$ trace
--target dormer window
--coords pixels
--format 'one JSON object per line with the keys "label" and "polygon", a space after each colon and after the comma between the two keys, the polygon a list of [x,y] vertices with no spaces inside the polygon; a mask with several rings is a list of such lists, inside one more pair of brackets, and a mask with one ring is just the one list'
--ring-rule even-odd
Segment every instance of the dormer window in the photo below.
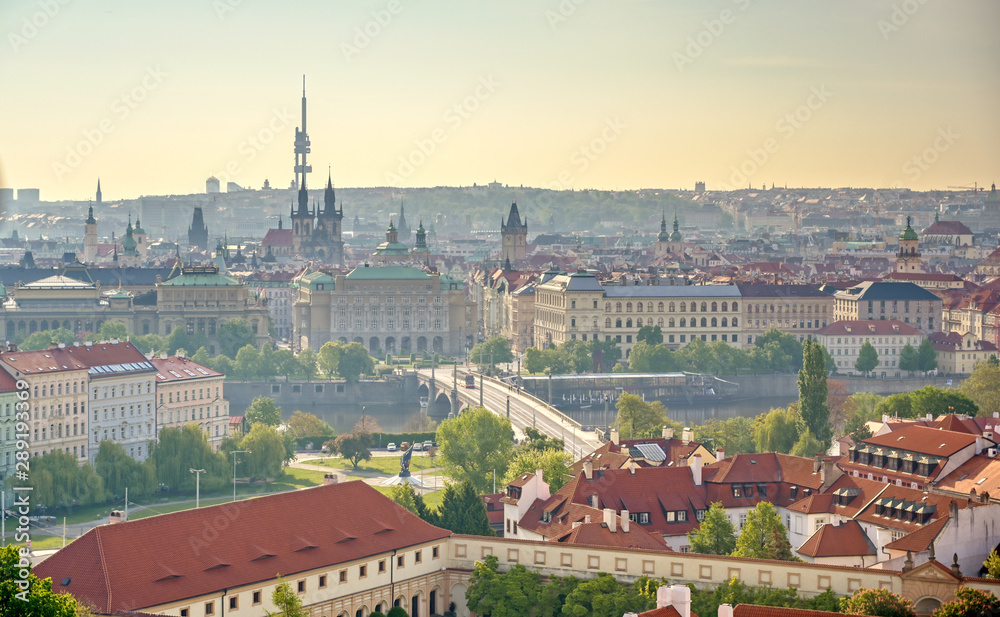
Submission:
{"label": "dormer window", "polygon": [[551,523],[552,518],[552,514],[551,511],[544,511],[542,517],[542,522],[548,524],[546,523]]}

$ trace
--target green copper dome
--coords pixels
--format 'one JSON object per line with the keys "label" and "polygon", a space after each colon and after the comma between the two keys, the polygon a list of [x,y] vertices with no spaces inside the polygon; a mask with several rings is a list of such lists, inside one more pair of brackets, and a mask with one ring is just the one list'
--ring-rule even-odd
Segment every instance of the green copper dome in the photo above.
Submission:
{"label": "green copper dome", "polygon": [[911,225],[911,218],[907,216],[907,224],[906,228],[902,231],[899,237],[900,240],[919,240],[917,233],[913,229]]}

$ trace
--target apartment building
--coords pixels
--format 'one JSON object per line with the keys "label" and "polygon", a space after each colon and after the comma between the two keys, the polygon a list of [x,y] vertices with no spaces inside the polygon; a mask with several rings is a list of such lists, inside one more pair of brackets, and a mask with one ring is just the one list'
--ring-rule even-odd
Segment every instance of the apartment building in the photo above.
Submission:
{"label": "apartment building", "polygon": [[228,434],[229,424],[229,402],[224,396],[225,375],[180,356],[164,356],[149,361],[155,367],[156,407],[156,424],[157,436],[162,428],[181,428],[188,424],[197,424],[206,435],[210,445],[217,451]]}
{"label": "apartment building", "polygon": [[915,349],[919,347],[924,338],[923,332],[914,327],[899,321],[859,320],[855,321],[836,321],[816,333],[816,341],[823,344],[835,360],[838,373],[849,376],[860,374],[855,365],[862,346],[868,341],[877,350],[879,363],[873,373],[882,377],[901,377],[903,372],[899,365],[899,359],[903,349],[908,343]]}
{"label": "apartment building", "polygon": [[941,329],[942,299],[927,290],[911,282],[893,282],[867,281],[834,294],[834,321],[883,320],[895,320],[912,326],[927,335]]}

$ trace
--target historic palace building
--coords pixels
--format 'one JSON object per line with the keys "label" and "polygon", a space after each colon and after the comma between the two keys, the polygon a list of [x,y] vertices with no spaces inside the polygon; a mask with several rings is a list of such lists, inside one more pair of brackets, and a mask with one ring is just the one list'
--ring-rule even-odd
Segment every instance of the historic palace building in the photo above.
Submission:
{"label": "historic palace building", "polygon": [[464,283],[447,275],[429,272],[415,267],[405,266],[370,267],[365,265],[345,274],[332,275],[321,271],[302,274],[293,285],[299,294],[294,304],[293,334],[298,348],[319,348],[328,341],[360,342],[375,356],[387,353],[402,354],[429,351],[455,356],[463,354],[470,345],[477,326],[474,305],[466,300]]}

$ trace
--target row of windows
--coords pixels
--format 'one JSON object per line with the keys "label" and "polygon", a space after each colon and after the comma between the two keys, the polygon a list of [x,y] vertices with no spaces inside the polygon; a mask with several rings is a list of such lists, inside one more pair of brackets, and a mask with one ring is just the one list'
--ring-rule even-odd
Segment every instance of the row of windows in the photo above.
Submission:
{"label": "row of windows", "polygon": [[[128,427],[129,431],[128,438],[141,437],[144,435],[152,436],[153,433],[151,424],[140,424],[133,424]],[[120,432],[117,427],[110,429],[110,440],[126,439],[126,428],[122,426]],[[99,430],[93,430],[93,443],[96,445],[99,441]],[[103,429],[103,440],[109,440],[109,429]],[[135,430],[138,425],[138,431]],[[142,430],[145,426],[145,432]]]}
{"label": "row of windows", "polygon": [[[126,418],[124,404],[120,408],[112,407],[106,407],[102,409],[93,409],[93,421],[98,421],[100,411],[103,411],[103,420],[109,420],[109,410],[110,412],[110,419],[114,421],[117,417],[119,412],[122,419]],[[136,413],[142,414],[142,404],[134,405],[130,404],[128,410],[128,417],[135,417]],[[152,415],[152,407],[151,403],[146,403],[146,415]]]}
{"label": "row of windows", "polygon": [[[95,386],[92,390],[92,400],[97,400],[98,398],[115,398],[118,396],[128,396],[142,394],[143,385],[145,385],[145,393],[150,394],[153,390],[153,382],[149,381],[142,384],[128,384],[128,391],[126,394],[126,386],[106,386],[102,389]],[[99,397],[99,392],[102,396]]]}
{"label": "row of windows", "polygon": [[[747,304],[747,312],[750,313],[807,313],[827,313],[827,307],[826,303],[817,305],[809,304],[802,304],[800,309],[800,305],[796,303],[787,304],[755,304],[753,305]],[[813,310],[815,305],[815,311]]]}
{"label": "row of windows", "polygon": [[[679,303],[679,312],[687,312],[690,306],[690,312],[699,312],[699,304],[693,300],[689,305],[685,300]],[[714,301],[710,303],[703,301],[700,305],[700,312],[719,312],[720,304]],[[633,312],[633,302],[615,302],[614,307],[614,312],[621,313],[624,306],[624,313]],[[668,312],[676,312],[678,304],[674,302],[665,303],[660,301],[656,305],[657,312],[664,312],[665,305]],[[739,312],[739,306],[738,302],[731,303],[723,301],[721,305],[721,312]],[[654,312],[652,301],[644,304],[638,301],[635,305],[635,312],[643,312],[645,307],[647,312]],[[605,312],[612,313],[612,303],[608,302],[605,305]],[[576,308],[574,300],[571,308]]]}
{"label": "row of windows", "polygon": [[[192,407],[181,410],[177,410],[177,422],[185,422],[197,419],[201,420],[206,418],[205,407],[198,407],[197,418],[195,416],[195,408]],[[166,423],[170,424],[174,423],[174,411],[172,410],[166,412],[167,419]],[[220,407],[216,405],[214,417],[219,417],[220,413]],[[212,409],[209,405],[207,418],[212,418]]]}
{"label": "row of windows", "polygon": [[[384,330],[397,330],[396,322],[391,319],[386,321]],[[426,330],[426,322],[422,320],[413,323],[416,330]],[[410,320],[405,320],[400,322],[399,330],[409,330],[411,325]],[[374,331],[379,331],[383,329],[377,321],[371,321],[369,330]],[[441,320],[435,320],[433,323],[433,330],[442,330],[443,326]],[[364,329],[364,322],[359,320],[355,322],[355,330],[360,331]],[[344,331],[348,330],[346,322],[340,321],[338,324],[338,331]]]}
{"label": "row of windows", "polygon": [[[59,424],[51,427],[42,426],[40,433],[42,442],[49,439],[56,439],[63,438],[63,425]],[[78,436],[78,429],[81,436],[86,429],[85,425],[82,421],[79,425],[75,423],[72,425],[73,429],[72,436]],[[39,441],[39,428],[34,428],[34,440]],[[70,437],[69,429],[69,425],[66,425],[66,437]],[[8,441],[10,441],[10,429],[8,428],[6,432]],[[51,430],[46,430],[47,428]]]}
{"label": "row of windows", "polygon": [[52,396],[57,396],[65,394],[71,394],[83,393],[85,390],[85,381],[76,382],[71,382],[49,384],[35,385],[33,388],[33,398]]}
{"label": "row of windows", "polygon": [[[204,399],[211,396],[211,387],[207,388],[199,388],[197,391],[193,388],[189,390],[183,390],[183,401]],[[174,403],[174,391],[170,390],[167,394],[167,403]],[[164,393],[161,391],[159,398],[159,404],[164,405]],[[216,385],[215,392],[215,398],[220,398],[220,388]],[[177,402],[181,402],[181,391],[178,391],[176,397]]]}
{"label": "row of windows", "polygon": [[[721,317],[721,321],[716,317],[707,318],[702,317],[700,321],[700,327],[722,327],[730,327],[730,322],[728,317]],[[633,318],[626,318],[623,323],[623,318],[616,318],[614,322],[614,328],[633,328]],[[697,318],[692,317],[688,323],[687,318],[682,317],[679,321],[679,327],[698,327],[698,322]],[[676,327],[675,319],[672,317],[667,319],[667,327],[672,328]],[[606,318],[604,327],[609,329],[613,326],[611,318]],[[641,328],[644,324],[642,318],[638,318],[635,323],[634,327]],[[731,327],[738,327],[738,317],[733,317],[731,323]],[[658,318],[657,325],[662,328],[664,324],[664,318]],[[576,320],[574,317],[571,321],[571,327],[576,327]],[[646,325],[652,326],[654,321],[650,318],[646,323]],[[596,329],[596,322],[594,326]]]}
{"label": "row of windows", "polygon": [[[38,405],[33,407],[33,420],[43,419],[49,417],[60,417],[64,415],[63,403],[48,405]],[[72,415],[81,414],[86,414],[85,403],[81,402],[80,403],[74,402],[72,408]],[[70,407],[67,401],[65,408],[65,414],[70,416]]]}
{"label": "row of windows", "polygon": [[[74,457],[82,458],[86,457],[86,451],[85,446],[80,445],[79,448],[79,456],[77,453],[78,449],[77,446],[73,446],[72,453]],[[33,452],[32,457],[43,456],[50,451],[45,449]],[[9,466],[11,463],[11,452],[5,452],[5,465]],[[66,453],[72,452],[68,446],[64,449]],[[55,448],[51,452],[58,451]]]}

